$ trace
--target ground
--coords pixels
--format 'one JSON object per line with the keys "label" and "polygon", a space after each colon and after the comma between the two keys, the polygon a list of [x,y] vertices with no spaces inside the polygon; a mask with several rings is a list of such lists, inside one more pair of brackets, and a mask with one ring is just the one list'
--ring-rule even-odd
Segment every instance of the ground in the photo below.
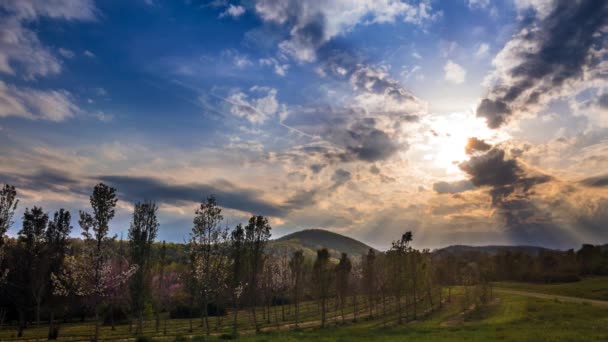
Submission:
{"label": "ground", "polygon": [[[543,285],[508,283],[499,283],[494,287],[492,303],[470,309],[463,314],[464,305],[456,289],[452,301],[432,312],[428,312],[429,305],[421,303],[418,308],[418,319],[398,326],[394,315],[387,318],[360,318],[366,313],[361,310],[357,324],[352,322],[353,316],[352,309],[345,313],[346,321],[343,325],[339,311],[331,311],[327,328],[320,329],[315,304],[309,303],[302,310],[302,318],[306,322],[294,331],[292,323],[280,323],[278,331],[275,321],[275,311],[271,311],[272,324],[265,324],[261,333],[254,334],[244,312],[238,321],[244,326],[240,338],[244,341],[400,341],[406,340],[427,341],[487,341],[492,340],[521,341],[605,341],[608,337],[608,304],[597,300],[608,287],[608,277],[587,279],[578,283],[554,285]],[[155,333],[153,322],[149,322],[144,333],[159,341],[174,341],[177,335],[200,341],[204,333],[198,320],[194,320],[194,333],[188,333],[189,320],[167,320],[167,336],[161,332]],[[90,324],[64,324],[61,329],[62,341],[86,341],[92,329]],[[105,339],[129,339],[128,326],[122,325],[112,332],[109,327],[103,327],[101,336]],[[44,337],[47,327],[27,329],[25,337],[33,340]],[[0,340],[17,340],[12,326],[0,331]],[[220,340],[222,336],[218,333],[210,340]],[[281,312],[280,308],[276,314],[280,322]],[[221,332],[230,332],[227,325]],[[288,319],[294,312],[289,310]],[[538,299],[538,293],[545,295]],[[382,313],[382,306],[377,309]],[[226,317],[224,324],[229,324]],[[565,294],[570,298],[562,298]]]}

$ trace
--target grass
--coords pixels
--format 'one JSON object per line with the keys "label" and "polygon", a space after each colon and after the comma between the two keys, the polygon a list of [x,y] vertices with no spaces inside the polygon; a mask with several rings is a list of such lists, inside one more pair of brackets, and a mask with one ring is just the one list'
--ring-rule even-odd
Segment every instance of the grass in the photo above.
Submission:
{"label": "grass", "polygon": [[[330,304],[332,311],[328,315],[328,328],[319,329],[319,318],[315,303],[307,302],[301,313],[304,323],[297,331],[293,328],[275,331],[274,310],[271,310],[272,323],[263,323],[264,331],[256,335],[246,313],[240,313],[239,324],[242,330],[240,337],[242,341],[260,342],[267,341],[389,341],[417,340],[424,341],[486,341],[490,340],[515,341],[604,341],[608,335],[608,308],[582,304],[526,297],[513,294],[499,293],[492,304],[478,307],[463,314],[462,291],[454,289],[452,302],[444,304],[441,309],[429,311],[428,315],[402,325],[396,325],[397,317],[393,312],[382,318],[368,318],[360,311],[360,319],[354,324],[350,318],[343,325],[338,314]],[[188,333],[189,322],[187,319],[167,320],[168,330],[167,336],[162,335],[162,324],[160,335],[155,332],[153,321],[148,321],[143,334],[157,341],[174,341],[176,336],[182,336],[188,341],[203,340],[204,332],[199,319],[194,320],[194,333]],[[89,324],[64,324],[61,328],[61,341],[87,341],[92,332],[93,326]],[[121,339],[134,341],[133,335],[128,332],[128,326],[122,325],[111,331],[109,327],[103,327],[101,335],[103,340]],[[225,317],[223,326],[208,340],[221,341],[220,334],[230,332],[231,317]],[[26,329],[26,338],[33,340],[37,337],[43,338],[46,334],[46,327]],[[0,341],[16,340],[14,327],[11,331],[6,328],[0,332]],[[419,313],[429,310],[430,306],[427,300],[419,303]],[[292,308],[287,320],[294,318]],[[389,305],[389,311],[394,312],[394,307]],[[277,315],[281,318],[280,307]],[[210,321],[215,325],[215,317]],[[379,313],[383,312],[380,304]],[[597,285],[595,279],[591,284]],[[566,295],[574,295],[572,291]],[[608,284],[608,278],[603,279]]]}
{"label": "grass", "polygon": [[590,277],[577,282],[550,284],[536,284],[517,282],[500,282],[494,283],[497,287],[523,291],[544,293],[549,294],[584,298],[589,299],[604,300],[608,301],[608,277]]}

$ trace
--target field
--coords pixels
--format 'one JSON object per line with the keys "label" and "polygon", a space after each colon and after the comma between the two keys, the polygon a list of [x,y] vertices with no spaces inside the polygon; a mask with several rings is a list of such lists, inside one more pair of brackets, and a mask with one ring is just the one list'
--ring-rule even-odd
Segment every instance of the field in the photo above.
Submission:
{"label": "field", "polygon": [[[397,326],[395,313],[382,317],[369,318],[365,307],[361,305],[358,312],[358,321],[354,324],[352,307],[345,311],[346,322],[342,323],[341,313],[335,310],[332,302],[329,307],[327,328],[321,329],[317,305],[312,302],[305,303],[301,310],[302,322],[297,330],[293,325],[293,307],[273,307],[270,311],[271,324],[264,319],[261,333],[255,335],[249,313],[239,312],[240,340],[247,341],[399,341],[406,339],[428,341],[480,341],[495,340],[518,341],[582,341],[605,340],[608,335],[608,306],[588,304],[583,301],[576,303],[548,298],[537,298],[516,294],[500,292],[497,287],[491,304],[470,309],[463,313],[463,299],[458,289],[453,289],[453,300],[431,311],[429,302],[421,301],[418,305],[418,319]],[[546,285],[503,283],[497,285],[517,290],[544,292],[553,295],[565,295],[599,299],[597,292],[608,285],[608,278],[591,278],[578,283]],[[148,321],[144,333],[158,341],[173,341],[177,335],[195,340],[203,340],[204,332],[199,319],[193,319],[193,332],[189,333],[189,320],[185,319],[166,320],[167,335],[163,334],[163,323],[160,332],[156,332],[153,321]],[[62,324],[60,341],[85,341],[92,332],[92,324],[74,324]],[[106,340],[115,339],[127,340],[132,338],[127,325],[120,325],[113,331],[108,327],[102,327],[102,338]],[[230,332],[231,316],[227,316],[222,321],[219,329],[214,332],[210,340],[219,340]],[[47,327],[26,329],[25,338],[32,340],[46,336]],[[0,331],[0,340],[18,340],[15,336],[15,330],[11,327]],[[211,327],[216,327],[216,317],[210,319]],[[386,312],[394,311],[394,307],[387,303]],[[379,315],[384,311],[380,303],[377,308]],[[281,317],[285,308],[285,322]],[[261,308],[257,316],[263,317]]]}
{"label": "field", "polygon": [[608,301],[608,277],[590,277],[577,282],[570,283],[548,284],[537,284],[510,282],[500,282],[495,284],[497,287],[510,289],[550,294],[562,296],[567,296]]}

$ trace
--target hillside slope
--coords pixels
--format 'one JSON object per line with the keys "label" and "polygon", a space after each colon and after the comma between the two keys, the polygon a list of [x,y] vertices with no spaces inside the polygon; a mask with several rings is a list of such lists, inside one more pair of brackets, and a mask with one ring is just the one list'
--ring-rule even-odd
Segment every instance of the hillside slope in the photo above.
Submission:
{"label": "hillside slope", "polygon": [[310,229],[292,233],[270,242],[269,248],[280,254],[286,253],[291,254],[297,250],[302,249],[307,257],[315,257],[317,249],[328,248],[333,258],[338,258],[341,252],[347,253],[352,258],[357,258],[364,254],[366,254],[371,247],[357,240],[343,235],[320,229]]}

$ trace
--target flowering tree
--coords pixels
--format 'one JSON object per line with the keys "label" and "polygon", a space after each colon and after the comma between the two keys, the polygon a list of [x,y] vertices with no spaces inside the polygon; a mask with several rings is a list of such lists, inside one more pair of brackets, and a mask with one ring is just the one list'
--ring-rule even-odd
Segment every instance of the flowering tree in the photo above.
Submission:
{"label": "flowering tree", "polygon": [[208,304],[212,298],[217,298],[218,293],[222,290],[225,284],[224,279],[224,268],[226,262],[225,249],[228,234],[226,229],[221,227],[220,224],[223,219],[221,213],[222,209],[218,206],[214,197],[210,196],[206,202],[200,204],[199,208],[195,212],[194,224],[192,229],[190,242],[192,254],[191,259],[193,266],[194,275],[200,292],[203,317],[207,336],[210,334],[210,329],[208,317]]}

